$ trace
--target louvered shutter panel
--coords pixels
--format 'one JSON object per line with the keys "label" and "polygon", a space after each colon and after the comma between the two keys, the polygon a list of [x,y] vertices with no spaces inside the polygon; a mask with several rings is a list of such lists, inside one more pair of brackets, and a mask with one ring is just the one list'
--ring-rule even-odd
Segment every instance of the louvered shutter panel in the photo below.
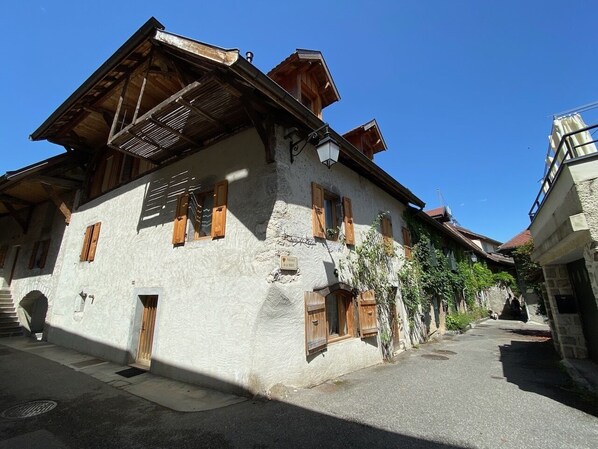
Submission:
{"label": "louvered shutter panel", "polygon": [[325,297],[315,292],[305,292],[304,296],[305,304],[305,327],[306,349],[306,354],[309,355],[324,350],[327,345],[327,331],[326,316]]}
{"label": "louvered shutter panel", "polygon": [[390,255],[394,254],[394,241],[393,236],[392,225],[391,221],[389,217],[384,217],[381,221],[381,225],[383,238],[383,242],[386,254]]}
{"label": "louvered shutter panel", "polygon": [[378,329],[376,305],[374,289],[359,294],[358,302],[360,335],[362,339],[377,335],[378,333]]}
{"label": "louvered shutter panel", "polygon": [[189,193],[185,193],[180,195],[177,202],[176,211],[173,228],[173,233],[172,244],[175,245],[184,244],[187,225],[187,219],[189,200]]}
{"label": "louvered shutter panel", "polygon": [[403,243],[405,255],[405,259],[409,260],[412,258],[412,254],[410,236],[408,229],[405,227],[402,228]]}
{"label": "louvered shutter panel", "polygon": [[39,249],[40,242],[38,241],[37,240],[34,244],[32,252],[30,258],[28,267],[29,269],[33,269],[35,265],[35,261],[38,249]]}
{"label": "louvered shutter panel", "polygon": [[87,260],[91,262],[92,261],[94,260],[101,227],[101,222],[100,222],[93,224],[93,228],[89,250]]}
{"label": "louvered shutter panel", "polygon": [[345,240],[346,244],[351,245],[355,245],[355,241],[354,226],[353,220],[352,205],[351,200],[347,197],[343,197],[343,211],[344,215],[345,235]]}
{"label": "louvered shutter panel", "polygon": [[88,257],[89,248],[93,231],[93,225],[86,227],[86,230],[83,245],[80,256],[80,261],[86,261]]}
{"label": "louvered shutter panel", "polygon": [[44,268],[45,266],[50,244],[50,240],[49,239],[42,242],[41,243],[42,246],[40,258],[38,263],[38,267],[40,268]]}
{"label": "louvered shutter panel", "polygon": [[326,238],[325,229],[324,202],[324,191],[322,187],[315,183],[313,181],[311,185],[312,189],[312,223],[313,233],[314,237],[322,238]]}
{"label": "louvered shutter panel", "polygon": [[212,238],[221,238],[225,236],[227,205],[228,182],[225,180],[214,185],[214,204],[212,216],[212,225],[211,230]]}

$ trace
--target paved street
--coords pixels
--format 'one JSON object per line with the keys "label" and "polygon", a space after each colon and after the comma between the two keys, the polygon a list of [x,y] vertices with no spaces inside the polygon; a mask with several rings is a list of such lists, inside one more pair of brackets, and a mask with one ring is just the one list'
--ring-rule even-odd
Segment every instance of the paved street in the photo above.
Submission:
{"label": "paved street", "polygon": [[301,447],[342,448],[355,447],[416,448],[598,448],[598,405],[575,392],[561,370],[544,326],[505,322],[486,321],[468,333],[401,354],[396,362],[365,369],[309,390],[292,391],[286,401],[248,401],[211,411],[190,413],[175,412],[111,386],[85,374],[26,352],[0,345],[0,411],[16,404],[35,399],[51,399],[59,403],[55,409],[37,417],[17,420],[0,418],[0,448],[78,448],[82,447],[157,448],[278,448]]}

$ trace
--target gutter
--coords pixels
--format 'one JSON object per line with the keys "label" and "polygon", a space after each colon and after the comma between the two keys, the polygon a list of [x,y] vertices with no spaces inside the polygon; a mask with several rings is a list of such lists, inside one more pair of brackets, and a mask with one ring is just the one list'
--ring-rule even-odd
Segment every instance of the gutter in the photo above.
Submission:
{"label": "gutter", "polygon": [[32,141],[44,140],[44,135],[53,123],[57,120],[77,102],[83,95],[103,78],[123,59],[156,31],[156,29],[164,29],[164,27],[156,18],[152,17],[141,27],[109,58],[76,90],[28,137]]}

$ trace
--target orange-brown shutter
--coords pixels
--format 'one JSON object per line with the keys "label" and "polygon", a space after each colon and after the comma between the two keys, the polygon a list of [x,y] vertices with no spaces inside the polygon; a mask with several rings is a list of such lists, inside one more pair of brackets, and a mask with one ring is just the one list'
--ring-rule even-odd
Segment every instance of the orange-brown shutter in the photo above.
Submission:
{"label": "orange-brown shutter", "polygon": [[38,267],[40,268],[44,268],[46,261],[49,249],[50,244],[50,240],[49,239],[42,242],[41,243],[42,246],[40,258],[38,263]]}
{"label": "orange-brown shutter", "polygon": [[359,323],[361,339],[377,335],[378,333],[378,328],[376,307],[375,294],[374,290],[370,290],[360,294],[358,300]]}
{"label": "orange-brown shutter", "polygon": [[91,237],[93,232],[93,225],[91,225],[86,228],[86,230],[83,245],[80,256],[80,261],[86,261],[88,257],[89,250],[89,246],[91,241]]}
{"label": "orange-brown shutter", "polygon": [[212,218],[212,223],[211,232],[212,238],[220,238],[225,236],[227,205],[228,182],[225,180],[214,185],[214,204]]}
{"label": "orange-brown shutter", "polygon": [[101,225],[101,221],[93,225],[93,229],[87,259],[90,262],[94,260],[97,247],[97,244],[99,237]]}
{"label": "orange-brown shutter", "polygon": [[388,255],[394,255],[394,243],[392,227],[392,223],[389,216],[387,216],[382,218],[381,223],[381,227],[383,238],[383,242],[385,250]]}
{"label": "orange-brown shutter", "polygon": [[324,202],[324,191],[322,187],[315,183],[313,181],[311,185],[312,189],[312,223],[313,233],[314,237],[322,238],[326,238],[325,229]]}
{"label": "orange-brown shutter", "polygon": [[37,240],[34,244],[32,252],[30,257],[29,264],[29,269],[33,269],[35,265],[35,261],[38,249],[39,249],[40,242],[38,241]]}
{"label": "orange-brown shutter", "polygon": [[343,211],[344,215],[345,235],[345,240],[346,244],[351,245],[355,245],[355,241],[354,226],[353,220],[352,205],[351,200],[347,197],[343,197]]}
{"label": "orange-brown shutter", "polygon": [[305,327],[306,349],[306,356],[324,350],[327,346],[327,331],[325,297],[315,292],[305,292],[304,296],[305,302]]}
{"label": "orange-brown shutter", "polygon": [[412,253],[410,236],[409,231],[406,227],[403,227],[402,230],[403,242],[405,257],[409,261],[412,257]]}
{"label": "orange-brown shutter", "polygon": [[4,245],[0,247],[0,268],[4,268],[4,266],[8,250],[8,245]]}
{"label": "orange-brown shutter", "polygon": [[186,231],[187,225],[187,220],[189,201],[189,193],[185,193],[180,195],[177,202],[176,211],[174,222],[173,231],[172,244],[175,245],[184,244],[185,240]]}

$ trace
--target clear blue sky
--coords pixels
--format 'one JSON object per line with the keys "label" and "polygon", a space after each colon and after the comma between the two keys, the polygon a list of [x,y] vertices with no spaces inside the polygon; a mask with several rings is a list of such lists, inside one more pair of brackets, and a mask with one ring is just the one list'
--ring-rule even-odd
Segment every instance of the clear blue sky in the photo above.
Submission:
{"label": "clear blue sky", "polygon": [[598,100],[598,75],[596,17],[598,6],[594,1],[509,0],[497,1],[319,1],[288,2],[242,1],[55,1],[3,3],[3,21],[0,130],[2,145],[0,174],[62,152],[63,148],[44,142],[28,142],[28,136],[150,16],[155,16],[169,31],[223,47],[255,52],[254,64],[265,73],[297,48],[319,49],[324,55],[342,98],[324,111],[324,119],[341,133],[376,117],[390,150],[375,157],[378,164],[427,203],[428,209],[440,205],[439,189],[461,225],[504,242],[530,224],[526,215],[537,193],[553,114]]}

